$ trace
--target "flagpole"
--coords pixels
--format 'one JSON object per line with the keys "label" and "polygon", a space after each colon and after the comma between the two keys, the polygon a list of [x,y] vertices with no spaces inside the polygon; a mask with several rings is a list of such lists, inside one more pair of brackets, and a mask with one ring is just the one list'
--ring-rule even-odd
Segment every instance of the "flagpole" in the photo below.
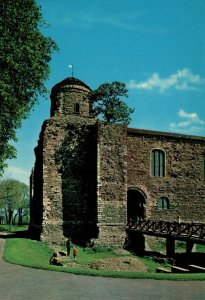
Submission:
{"label": "flagpole", "polygon": [[69,64],[68,67],[71,68],[72,72],[71,70],[72,79],[73,77],[73,68],[74,68],[73,64]]}

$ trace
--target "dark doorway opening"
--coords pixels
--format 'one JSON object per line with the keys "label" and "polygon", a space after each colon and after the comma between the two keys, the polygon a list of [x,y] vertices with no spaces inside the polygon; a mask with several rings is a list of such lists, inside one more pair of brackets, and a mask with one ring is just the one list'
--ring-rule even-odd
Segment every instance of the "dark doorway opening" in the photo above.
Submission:
{"label": "dark doorway opening", "polygon": [[127,201],[127,219],[129,223],[132,222],[139,222],[145,220],[146,216],[146,204],[144,195],[139,190],[135,189],[130,189],[128,190]]}

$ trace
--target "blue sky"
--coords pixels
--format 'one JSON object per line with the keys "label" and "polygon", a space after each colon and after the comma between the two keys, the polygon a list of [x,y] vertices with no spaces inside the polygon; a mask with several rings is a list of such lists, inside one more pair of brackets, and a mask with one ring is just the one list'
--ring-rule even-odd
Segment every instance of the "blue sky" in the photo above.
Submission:
{"label": "blue sky", "polygon": [[[130,127],[203,136],[205,136],[205,112],[204,108],[205,92],[205,0],[199,0],[78,0],[38,0],[37,3],[42,6],[43,17],[50,25],[48,29],[43,29],[43,33],[52,37],[58,45],[60,50],[52,56],[50,77],[46,84],[49,91],[57,83],[71,75],[71,71],[68,67],[69,63],[74,65],[74,77],[78,78],[94,89],[104,82],[120,81],[126,83],[129,90],[127,104],[135,109]],[[33,150],[37,143],[42,123],[50,115],[50,100],[48,95],[47,100],[39,97],[39,105],[35,107],[29,119],[25,120],[17,133],[18,141],[16,145],[18,152],[18,159],[8,161],[9,166],[5,171],[5,178],[15,178],[28,184],[31,170],[35,159]]]}

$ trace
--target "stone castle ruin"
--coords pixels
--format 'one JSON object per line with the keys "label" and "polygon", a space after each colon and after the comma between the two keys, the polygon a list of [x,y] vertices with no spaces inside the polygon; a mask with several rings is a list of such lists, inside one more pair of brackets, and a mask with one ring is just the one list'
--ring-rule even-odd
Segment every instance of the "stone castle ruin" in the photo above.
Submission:
{"label": "stone castle ruin", "polygon": [[64,238],[69,237],[74,241],[85,243],[92,241],[107,245],[123,245],[126,237],[125,227],[128,221],[134,221],[146,219],[174,221],[197,222],[205,222],[205,138],[185,135],[129,128],[125,125],[103,123],[95,118],[89,99],[91,89],[81,81],[72,77],[64,80],[54,86],[51,92],[51,117],[43,123],[37,147],[35,149],[36,160],[31,177],[31,217],[30,230],[33,237],[38,238],[45,242],[61,242]]}

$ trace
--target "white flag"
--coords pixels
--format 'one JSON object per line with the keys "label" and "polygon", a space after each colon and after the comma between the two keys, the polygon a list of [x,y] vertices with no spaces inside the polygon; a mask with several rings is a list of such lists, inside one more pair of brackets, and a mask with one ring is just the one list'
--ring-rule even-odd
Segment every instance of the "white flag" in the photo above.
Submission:
{"label": "white flag", "polygon": [[69,64],[71,65],[68,65],[69,68],[73,68],[73,65]]}

